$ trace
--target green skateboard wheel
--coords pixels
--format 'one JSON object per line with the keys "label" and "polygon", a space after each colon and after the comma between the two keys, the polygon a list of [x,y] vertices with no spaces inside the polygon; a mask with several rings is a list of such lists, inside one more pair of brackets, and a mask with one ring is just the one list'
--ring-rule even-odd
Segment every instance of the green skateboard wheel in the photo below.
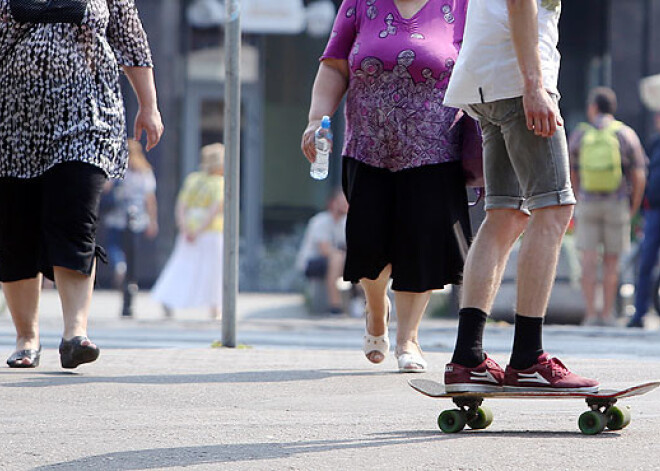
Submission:
{"label": "green skateboard wheel", "polygon": [[583,413],[579,418],[578,423],[580,429],[583,434],[589,435],[593,435],[601,433],[604,430],[607,423],[607,419],[604,414],[599,411],[592,410]]}
{"label": "green skateboard wheel", "polygon": [[459,409],[454,409],[450,410],[446,410],[441,413],[438,418],[438,425],[441,430],[446,433],[457,433],[463,430],[467,421],[464,411]]}
{"label": "green skateboard wheel", "polygon": [[467,421],[467,425],[472,429],[476,430],[480,429],[484,429],[491,425],[493,420],[493,415],[492,410],[486,406],[482,406],[477,409],[475,417],[474,417]]}
{"label": "green skateboard wheel", "polygon": [[612,406],[607,413],[607,428],[611,430],[620,430],[626,427],[630,423],[631,419],[631,413],[629,407],[622,407]]}

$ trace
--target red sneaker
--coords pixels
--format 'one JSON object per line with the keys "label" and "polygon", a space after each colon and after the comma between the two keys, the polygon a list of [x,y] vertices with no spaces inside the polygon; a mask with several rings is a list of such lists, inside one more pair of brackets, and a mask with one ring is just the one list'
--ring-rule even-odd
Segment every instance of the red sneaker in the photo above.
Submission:
{"label": "red sneaker", "polygon": [[481,364],[474,368],[470,368],[454,363],[450,363],[446,365],[444,379],[446,392],[499,392],[503,390],[502,388],[505,371],[494,361],[487,356]]}
{"label": "red sneaker", "polygon": [[591,379],[582,377],[573,373],[557,358],[551,358],[546,352],[538,357],[538,362],[530,368],[522,370],[517,370],[508,365],[506,369],[504,380],[504,391],[522,391],[535,392],[542,391],[577,392],[597,392],[599,387],[598,381]]}

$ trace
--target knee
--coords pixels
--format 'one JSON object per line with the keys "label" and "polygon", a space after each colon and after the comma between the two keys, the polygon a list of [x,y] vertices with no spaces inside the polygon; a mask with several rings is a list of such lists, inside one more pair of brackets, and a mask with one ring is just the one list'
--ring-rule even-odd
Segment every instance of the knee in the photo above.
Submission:
{"label": "knee", "polygon": [[603,264],[606,274],[614,274],[618,273],[619,267],[619,254],[606,254],[603,258]]}
{"label": "knee", "polygon": [[573,206],[554,206],[552,207],[535,210],[532,215],[531,224],[550,236],[557,238],[561,238],[564,234],[571,220],[573,213]]}
{"label": "knee", "polygon": [[496,239],[507,245],[513,244],[520,236],[524,232],[530,217],[518,210],[495,210],[488,211],[485,219],[483,225],[484,230],[494,233]]}
{"label": "knee", "polygon": [[584,282],[595,282],[597,277],[597,255],[594,257],[583,255],[581,262],[581,277]]}

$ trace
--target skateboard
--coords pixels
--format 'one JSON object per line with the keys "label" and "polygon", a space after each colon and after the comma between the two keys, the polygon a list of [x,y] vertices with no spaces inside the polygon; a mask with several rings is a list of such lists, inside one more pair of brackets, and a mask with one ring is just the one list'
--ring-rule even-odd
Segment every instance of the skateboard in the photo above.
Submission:
{"label": "skateboard", "polygon": [[619,407],[615,405],[619,399],[643,395],[655,389],[660,386],[660,381],[646,383],[619,390],[607,389],[594,393],[549,391],[539,392],[508,391],[494,392],[447,392],[443,384],[434,381],[423,379],[414,379],[409,381],[410,386],[417,391],[427,396],[435,398],[450,398],[458,408],[443,411],[438,417],[438,425],[444,433],[457,433],[463,430],[466,425],[473,430],[484,429],[491,425],[493,418],[493,412],[486,406],[482,405],[484,399],[528,399],[532,398],[559,399],[568,399],[581,398],[585,400],[589,410],[579,416],[578,425],[582,433],[588,435],[599,434],[606,429],[613,430],[620,430],[628,426],[631,420],[631,415],[629,406]]}

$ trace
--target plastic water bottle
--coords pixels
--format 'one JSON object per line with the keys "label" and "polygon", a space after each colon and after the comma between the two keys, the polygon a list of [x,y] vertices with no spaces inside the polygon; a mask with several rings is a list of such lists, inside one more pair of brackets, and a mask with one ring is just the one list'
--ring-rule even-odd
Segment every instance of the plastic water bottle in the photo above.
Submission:
{"label": "plastic water bottle", "polygon": [[329,164],[329,157],[333,139],[332,132],[330,128],[331,122],[330,117],[326,116],[323,116],[320,127],[315,131],[315,141],[316,155],[315,162],[311,164],[310,173],[311,177],[317,180],[323,180],[328,176]]}

